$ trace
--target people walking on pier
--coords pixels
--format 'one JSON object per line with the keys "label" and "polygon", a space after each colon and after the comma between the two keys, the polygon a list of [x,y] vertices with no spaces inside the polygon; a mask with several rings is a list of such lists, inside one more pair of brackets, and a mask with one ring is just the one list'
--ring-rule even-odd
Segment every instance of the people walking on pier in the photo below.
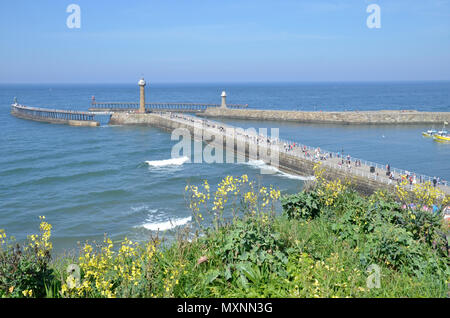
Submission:
{"label": "people walking on pier", "polygon": [[390,174],[390,178],[391,180],[395,180],[395,176],[394,172],[391,172]]}

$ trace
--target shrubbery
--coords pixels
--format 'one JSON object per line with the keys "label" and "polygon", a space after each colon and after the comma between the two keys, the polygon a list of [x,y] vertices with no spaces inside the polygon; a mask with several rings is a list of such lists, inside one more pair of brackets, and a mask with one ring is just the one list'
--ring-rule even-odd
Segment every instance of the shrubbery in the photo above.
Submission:
{"label": "shrubbery", "polygon": [[[352,190],[350,185],[337,180],[330,182],[321,178],[321,169],[316,167],[316,184],[307,191],[282,197],[281,203],[284,213],[275,217],[275,211],[281,192],[271,187],[258,187],[244,175],[238,178],[229,176],[223,179],[214,193],[206,181],[200,186],[190,185],[186,186],[186,199],[195,220],[194,228],[182,235],[170,246],[162,244],[158,238],[145,243],[136,243],[127,239],[116,245],[107,237],[98,245],[87,243],[80,249],[78,258],[57,263],[51,261],[50,225],[42,218],[40,235],[31,236],[23,248],[7,243],[4,232],[0,233],[0,296],[5,297],[446,297],[449,274],[446,241],[443,236],[442,216],[427,209],[430,204],[442,205],[447,200],[435,191],[431,196],[422,187],[415,197],[408,197],[400,187],[393,196],[381,191],[365,198]],[[367,284],[367,269],[370,264],[377,264],[381,270],[381,288],[369,288]]]}
{"label": "shrubbery", "polygon": [[51,242],[49,241],[51,233],[51,225],[45,222],[45,217],[41,217],[40,231],[40,235],[31,235],[27,244],[22,245],[15,243],[13,239],[7,239],[5,232],[0,230],[0,297],[42,297],[46,295],[49,288],[52,288],[55,283],[53,272],[50,265],[51,256],[50,254],[52,247]]}
{"label": "shrubbery", "polygon": [[[284,209],[288,218],[309,220],[313,217],[324,217],[330,222],[332,231],[352,248],[359,250],[359,259],[363,267],[372,264],[382,264],[395,270],[409,273],[417,276],[434,275],[444,281],[448,272],[447,256],[448,252],[447,240],[442,230],[443,226],[442,208],[447,201],[446,197],[428,185],[429,190],[433,195],[428,195],[425,186],[421,185],[413,189],[412,194],[406,195],[403,189],[398,187],[396,195],[390,195],[384,191],[378,191],[368,198],[364,198],[349,188],[339,188],[336,192],[326,190],[336,188],[329,185],[337,182],[330,182],[323,179],[319,170],[317,180],[318,184],[314,191],[291,196],[285,196],[282,200]],[[438,211],[432,212],[426,205],[440,204]],[[406,198],[412,200],[406,204],[399,203]],[[327,206],[330,198],[333,202],[333,206]]]}
{"label": "shrubbery", "polygon": [[290,219],[304,219],[306,220],[313,219],[318,216],[319,216],[320,212],[323,207],[316,192],[299,192],[301,193],[290,195],[284,196],[281,201],[284,211]]}

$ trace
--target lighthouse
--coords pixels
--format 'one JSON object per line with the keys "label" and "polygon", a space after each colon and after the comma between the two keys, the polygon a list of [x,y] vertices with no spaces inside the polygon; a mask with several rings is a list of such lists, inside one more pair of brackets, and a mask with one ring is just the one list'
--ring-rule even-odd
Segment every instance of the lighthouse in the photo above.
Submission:
{"label": "lighthouse", "polygon": [[225,91],[222,91],[221,97],[222,99],[221,106],[222,108],[226,108],[227,107],[226,104],[226,96],[227,96]]}
{"label": "lighthouse", "polygon": [[141,113],[145,113],[145,89],[146,83],[144,79],[145,78],[141,78],[138,83],[138,84],[140,87],[140,103],[139,112]]}

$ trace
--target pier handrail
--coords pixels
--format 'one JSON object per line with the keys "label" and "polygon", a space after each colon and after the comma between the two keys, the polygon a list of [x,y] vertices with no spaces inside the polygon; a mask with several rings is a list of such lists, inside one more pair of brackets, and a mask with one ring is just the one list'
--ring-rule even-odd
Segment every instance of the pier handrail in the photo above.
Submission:
{"label": "pier handrail", "polygon": [[[390,167],[390,171],[394,173],[397,176],[403,176],[410,175],[408,176],[416,175],[416,181],[422,180],[421,184],[427,182],[432,182],[434,178],[430,176],[423,174],[416,173],[412,171],[397,168],[393,167]],[[286,140],[282,138],[278,138],[289,145],[293,145],[294,143],[302,148],[305,147],[309,151],[313,152],[320,148],[321,152],[327,154],[331,153],[334,158],[340,158],[344,160],[348,160],[347,159],[346,155],[339,153],[329,151],[325,150],[319,147],[313,147],[309,146],[296,142]],[[359,161],[363,165],[369,167],[374,167],[379,170],[386,171],[386,165],[381,164],[351,156],[350,157],[350,161],[353,163]],[[441,184],[448,186],[448,181],[446,180],[440,180]],[[369,173],[369,175],[373,175],[375,173]]]}
{"label": "pier handrail", "polygon": [[93,113],[94,112],[85,111],[81,111],[65,110],[57,109],[43,108],[26,106],[18,104],[13,104],[12,107],[19,109],[27,110],[32,111],[46,112],[63,113],[71,114],[86,115],[92,115]]}

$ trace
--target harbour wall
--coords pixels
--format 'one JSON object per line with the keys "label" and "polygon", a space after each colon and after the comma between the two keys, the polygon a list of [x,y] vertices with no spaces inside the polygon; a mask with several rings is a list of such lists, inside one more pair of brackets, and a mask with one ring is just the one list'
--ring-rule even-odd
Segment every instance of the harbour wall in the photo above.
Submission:
{"label": "harbour wall", "polygon": [[322,123],[345,124],[435,124],[437,125],[446,122],[450,122],[450,112],[421,112],[412,110],[398,111],[392,110],[370,111],[356,111],[334,112],[310,111],[294,111],[272,110],[244,109],[214,108],[208,108],[198,116],[234,119],[253,120],[285,121],[307,123]]}

